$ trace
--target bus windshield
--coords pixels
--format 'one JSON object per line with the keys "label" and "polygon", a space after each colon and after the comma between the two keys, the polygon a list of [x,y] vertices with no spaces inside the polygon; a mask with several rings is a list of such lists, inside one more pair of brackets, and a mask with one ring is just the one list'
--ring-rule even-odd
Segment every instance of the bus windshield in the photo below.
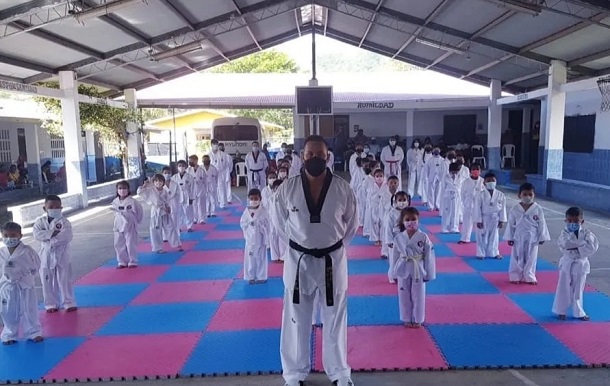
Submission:
{"label": "bus windshield", "polygon": [[257,127],[253,125],[223,125],[214,127],[213,138],[220,142],[241,141],[258,141],[259,132]]}

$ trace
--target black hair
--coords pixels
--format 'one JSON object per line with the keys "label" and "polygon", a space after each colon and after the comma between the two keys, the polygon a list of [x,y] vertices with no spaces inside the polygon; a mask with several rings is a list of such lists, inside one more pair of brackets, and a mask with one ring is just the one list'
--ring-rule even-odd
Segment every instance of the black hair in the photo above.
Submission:
{"label": "black hair", "polygon": [[59,202],[61,205],[62,200],[61,199],[58,195],[47,195],[45,198],[45,204],[48,202]]}
{"label": "black hair", "polygon": [[259,189],[253,188],[248,191],[248,197],[252,196],[256,196],[261,197],[261,191]]}
{"label": "black hair", "polygon": [[452,172],[459,172],[459,169],[460,171],[462,165],[456,162],[457,163],[451,163],[449,166],[449,171]]}
{"label": "black hair", "polygon": [[282,169],[288,173],[288,168],[286,166],[282,166],[278,168],[278,175],[279,173]]}
{"label": "black hair", "polygon": [[415,138],[412,142],[412,143],[411,147],[414,148],[414,145],[416,142],[421,144],[421,141],[417,138]]}
{"label": "black hair", "polygon": [[293,157],[290,155],[286,155],[284,158],[284,160],[291,163],[293,161]]}
{"label": "black hair", "polygon": [[2,227],[2,231],[13,231],[21,233],[22,229],[21,225],[15,222],[6,222]]}
{"label": "black hair", "polygon": [[527,182],[522,184],[521,184],[519,188],[519,192],[517,193],[521,194],[524,191],[531,191],[535,192],[535,188],[533,184]]}
{"label": "black hair", "polygon": [[398,226],[401,232],[404,232],[406,229],[403,222],[403,218],[407,215],[411,214],[416,216],[419,218],[420,214],[418,210],[414,207],[407,207],[401,211],[400,217],[399,219]]}
{"label": "black hair", "polygon": [[153,181],[157,180],[155,181],[163,181],[161,182],[165,183],[165,177],[161,174],[155,174],[152,179]]}
{"label": "black hair", "polygon": [[277,176],[277,172],[274,170],[272,170],[267,173],[267,179],[271,174],[272,176],[272,174]]}
{"label": "black hair", "polygon": [[179,160],[177,163],[178,166],[182,165],[186,166],[187,164],[188,163],[184,160]]}
{"label": "black hair", "polygon": [[376,168],[373,172],[373,176],[378,173],[379,173],[383,174],[383,170],[379,168]]}
{"label": "black hair", "polygon": [[470,166],[470,168],[471,172],[473,170],[481,170],[481,165],[478,163],[472,163]]}
{"label": "black hair", "polygon": [[278,188],[284,181],[282,180],[276,180],[272,185],[271,189],[274,190]]}
{"label": "black hair", "polygon": [[489,172],[485,174],[484,179],[492,178],[496,178],[496,177],[495,173]]}
{"label": "black hair", "polygon": [[409,207],[411,204],[411,197],[407,192],[403,191],[398,191],[392,196],[391,201],[391,205],[392,207],[397,200],[398,196],[404,197],[407,199],[407,203]]}
{"label": "black hair", "polygon": [[399,181],[398,177],[394,175],[391,176],[387,178],[388,182],[391,180],[394,180]]}
{"label": "black hair", "polygon": [[219,143],[217,139],[212,139],[211,142],[212,145],[216,144],[217,145]]}
{"label": "black hair", "polygon": [[322,136],[316,135],[310,135],[310,136],[306,138],[304,143],[303,145],[303,149],[308,143],[312,142],[313,143],[320,143],[324,145],[324,147],[328,149],[328,146],[326,142]]}
{"label": "black hair", "polygon": [[[119,187],[126,187],[128,191],[128,195],[126,196],[130,196],[131,194],[130,187],[129,183],[125,180],[121,180],[116,184],[116,188],[118,191]],[[116,197],[119,197],[118,192],[117,193]]]}
{"label": "black hair", "polygon": [[193,154],[194,155],[190,155],[188,158],[190,159],[188,160],[193,159],[199,160],[199,157],[197,155]]}
{"label": "black hair", "polygon": [[578,207],[571,207],[567,209],[566,214],[565,212],[566,217],[575,217],[582,218],[584,215],[584,213],[582,209]]}
{"label": "black hair", "polygon": [[252,144],[252,145],[256,144],[260,145],[261,144],[257,141],[253,141]]}
{"label": "black hair", "polygon": [[358,167],[362,167],[362,159],[358,157],[355,160],[357,168]]}
{"label": "black hair", "polygon": [[456,152],[454,151],[456,150],[449,150],[447,153],[447,158],[450,159],[455,159],[457,156]]}
{"label": "black hair", "polygon": [[171,167],[167,166],[166,166],[162,168],[162,172],[169,171],[171,175],[172,172]]}

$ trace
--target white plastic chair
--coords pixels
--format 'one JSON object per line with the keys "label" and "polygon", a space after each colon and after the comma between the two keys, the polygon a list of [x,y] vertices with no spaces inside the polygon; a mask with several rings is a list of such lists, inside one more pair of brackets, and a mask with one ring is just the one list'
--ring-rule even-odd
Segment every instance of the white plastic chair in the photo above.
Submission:
{"label": "white plastic chair", "polygon": [[510,160],[512,169],[513,168],[515,168],[515,145],[511,144],[507,144],[502,146],[502,168],[506,167],[505,161]]}
{"label": "white plastic chair", "polygon": [[247,174],[246,163],[244,162],[240,162],[235,165],[236,173],[236,186],[239,187],[240,185],[240,178],[245,178],[247,182]]}
{"label": "white plastic chair", "polygon": [[[478,163],[481,165],[482,169],[486,169],[486,160],[483,146],[481,145],[475,145],[471,146],[471,154],[473,154],[473,157],[472,162],[474,163]],[[474,156],[474,154],[480,154],[480,156]]]}

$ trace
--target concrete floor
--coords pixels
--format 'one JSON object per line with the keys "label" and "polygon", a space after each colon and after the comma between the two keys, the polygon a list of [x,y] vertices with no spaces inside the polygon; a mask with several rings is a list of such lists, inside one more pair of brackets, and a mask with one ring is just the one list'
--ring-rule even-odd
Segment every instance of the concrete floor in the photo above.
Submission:
{"label": "concrete floor", "polygon": [[[470,386],[483,385],[514,386],[522,385],[533,386],[569,385],[585,384],[589,386],[610,386],[610,368],[597,369],[510,370],[445,371],[441,372],[399,372],[354,374],[353,379],[358,386],[365,385],[437,385],[446,384]],[[74,226],[74,239],[72,248],[74,273],[77,278],[82,276],[105,263],[114,256],[112,227],[113,215],[107,208],[107,203],[100,203],[94,207],[69,216]],[[587,282],[605,293],[610,295],[610,216],[592,212],[585,212],[586,224],[598,237],[600,242],[599,252],[591,260],[591,272]],[[202,378],[186,379],[133,381],[137,384],[178,386],[201,384],[209,386],[241,385],[246,386],[277,386],[284,385],[280,376],[244,376],[236,377]],[[552,237],[554,241],[564,226],[564,213],[568,206],[563,204],[542,200],[537,200],[545,209],[546,217]],[[560,256],[555,242],[550,242],[542,246],[540,252],[541,257],[556,264]],[[313,374],[307,382],[309,386],[326,385],[330,384],[323,374]],[[140,237],[148,236],[148,222],[144,221],[140,229]],[[516,202],[516,193],[508,191],[509,203],[513,206]],[[23,242],[37,247],[36,243],[30,236],[26,236]],[[237,196],[243,197],[246,189],[242,188],[236,191]],[[108,382],[107,385],[117,385],[122,382]]]}

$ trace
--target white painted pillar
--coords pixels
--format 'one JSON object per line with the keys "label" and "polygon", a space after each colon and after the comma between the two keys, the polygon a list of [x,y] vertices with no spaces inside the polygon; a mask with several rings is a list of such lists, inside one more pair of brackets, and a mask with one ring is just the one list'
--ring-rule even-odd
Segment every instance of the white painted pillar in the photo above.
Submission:
{"label": "white painted pillar", "polygon": [[[302,149],[304,144],[305,136],[305,119],[308,119],[308,117],[301,116],[296,113],[296,108],[297,107],[293,108],[294,132],[293,138],[294,138],[293,142],[296,149]],[[311,124],[310,127],[311,130]]]}
{"label": "white painted pillar", "polygon": [[567,70],[565,62],[554,60],[551,64],[548,81],[548,92],[546,108],[546,116],[544,142],[545,146],[544,152],[543,171],[543,180],[546,184],[547,179],[562,179],[563,159],[563,145],[564,127],[566,96],[565,92],[561,90],[562,86],[567,83]]}
{"label": "white painted pillar", "polygon": [[407,110],[406,115],[406,146],[408,149],[411,145],[414,138],[414,110]]}
{"label": "white painted pillar", "polygon": [[486,168],[489,170],[499,170],[501,165],[501,148],[500,150],[502,131],[502,105],[498,105],[497,101],[501,98],[502,90],[501,80],[492,80],[490,84],[490,104],[488,108],[488,125],[487,148],[486,159],[487,163]]}
{"label": "white painted pillar", "polygon": [[[126,130],[127,132],[127,169],[125,172],[125,179],[139,179],[143,175],[141,151],[142,147],[142,135],[139,130],[140,128],[136,122],[128,122]],[[136,89],[124,89],[125,101],[131,109],[137,109],[137,104]]]}
{"label": "white painted pillar", "polygon": [[81,195],[81,204],[83,208],[88,206],[88,198],[86,181],[85,177],[86,173],[85,169],[84,154],[78,97],[78,85],[75,79],[75,73],[71,71],[60,71],[59,76],[60,89],[64,92],[64,97],[61,101],[63,129],[64,136],[67,188],[68,194],[77,194]]}

